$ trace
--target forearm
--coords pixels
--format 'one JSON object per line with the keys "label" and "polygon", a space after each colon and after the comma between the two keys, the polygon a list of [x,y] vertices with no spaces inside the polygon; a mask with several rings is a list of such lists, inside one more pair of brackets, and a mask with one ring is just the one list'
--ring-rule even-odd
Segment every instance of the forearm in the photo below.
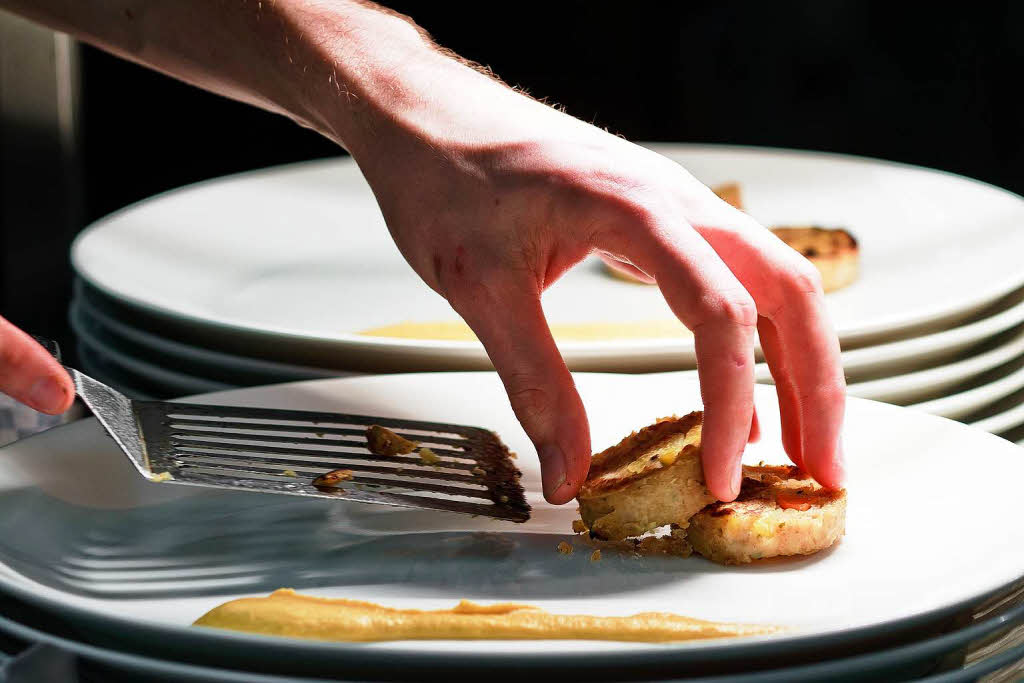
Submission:
{"label": "forearm", "polygon": [[74,35],[83,40],[206,89],[289,116],[301,124],[317,130],[347,146],[358,144],[388,105],[387,100],[409,96],[397,78],[410,69],[446,59],[410,21],[365,3],[343,0],[0,0],[0,6]]}

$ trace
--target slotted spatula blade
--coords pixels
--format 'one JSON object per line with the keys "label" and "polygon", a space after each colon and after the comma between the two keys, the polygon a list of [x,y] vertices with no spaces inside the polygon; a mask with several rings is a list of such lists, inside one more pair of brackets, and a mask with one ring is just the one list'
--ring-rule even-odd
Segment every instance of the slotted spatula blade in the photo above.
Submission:
{"label": "slotted spatula blade", "polygon": [[[176,484],[338,499],[349,501],[457,512],[519,522],[529,520],[530,510],[511,454],[495,433],[478,427],[358,415],[131,400],[116,390],[68,366],[79,395],[144,478]],[[432,453],[383,456],[369,451],[366,429],[378,424]],[[338,469],[350,471],[351,479],[332,486],[315,486],[314,478]],[[45,344],[54,353],[55,345]]]}

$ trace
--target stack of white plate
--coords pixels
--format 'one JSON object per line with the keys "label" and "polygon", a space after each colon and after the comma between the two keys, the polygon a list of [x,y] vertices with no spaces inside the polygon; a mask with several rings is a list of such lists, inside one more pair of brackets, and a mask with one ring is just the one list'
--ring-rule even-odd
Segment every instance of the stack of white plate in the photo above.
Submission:
{"label": "stack of white plate", "polygon": [[[533,515],[524,523],[323,499],[199,488],[144,480],[92,418],[0,448],[0,667],[8,644],[3,633],[69,650],[84,661],[136,674],[96,675],[82,681],[239,681],[374,680],[515,681],[680,680],[756,683],[831,681],[971,681],[1024,658],[1018,588],[1024,576],[1024,527],[1018,522],[1024,463],[1017,445],[955,422],[875,402],[851,399],[847,413],[849,507],[844,539],[818,555],[737,566],[716,565],[700,557],[636,556],[606,548],[600,561],[592,561],[586,541],[572,532],[574,505],[552,506],[541,499],[539,466],[493,372],[442,375],[428,373],[322,380],[237,390],[201,397],[204,403],[372,414],[479,425],[497,431],[515,452]],[[399,608],[444,609],[465,598],[485,604],[514,601],[565,614],[616,616],[657,611],[732,623],[774,624],[785,629],[768,636],[673,643],[472,640],[466,641],[321,642],[191,626],[194,620],[220,603],[288,586],[310,595],[368,600]],[[579,373],[578,386],[591,412],[594,444],[606,445],[665,410],[683,410],[700,399],[693,377]],[[773,388],[760,386],[754,395],[766,435],[745,454],[746,462],[783,462]],[[568,556],[555,550],[564,541],[576,546]],[[1017,680],[1019,669],[995,680]],[[69,680],[40,676],[18,680]]]}
{"label": "stack of white plate", "polygon": [[[370,189],[351,159],[294,164],[205,182],[152,198],[105,218],[84,231],[73,247],[73,264],[80,278],[71,313],[84,369],[138,396],[170,396],[295,380],[364,373],[488,369],[483,348],[473,339],[459,339],[458,318],[445,301],[421,283],[391,241]],[[652,144],[709,184],[739,181],[749,211],[765,224],[844,226],[860,240],[862,274],[853,285],[827,296],[844,351],[843,359],[852,395],[910,406],[1004,434],[1024,423],[1024,199],[1000,189],[951,174],[880,161],[816,153],[731,147]],[[693,371],[693,338],[672,324],[672,315],[656,289],[613,279],[595,259],[575,268],[545,294],[545,310],[573,370],[623,372]],[[771,381],[766,368],[759,368],[761,381]]]}

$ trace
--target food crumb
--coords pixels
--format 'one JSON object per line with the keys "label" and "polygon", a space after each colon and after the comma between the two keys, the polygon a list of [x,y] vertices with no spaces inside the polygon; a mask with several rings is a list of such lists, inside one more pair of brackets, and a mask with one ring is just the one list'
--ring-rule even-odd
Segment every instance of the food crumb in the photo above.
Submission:
{"label": "food crumb", "polygon": [[421,448],[418,452],[420,460],[423,464],[430,465],[435,465],[441,462],[441,458],[429,448]]}
{"label": "food crumb", "polygon": [[173,480],[174,478],[169,472],[165,471],[160,473],[152,475],[150,478],[150,481],[155,482],[164,482]]}
{"label": "food crumb", "polygon": [[344,481],[348,481],[353,479],[353,471],[346,469],[338,469],[318,476],[312,482],[314,486],[335,486]]}
{"label": "food crumb", "polygon": [[573,554],[574,548],[569,542],[563,541],[558,544],[557,549],[559,553],[566,555]]}
{"label": "food crumb", "polygon": [[586,533],[588,530],[588,528],[582,519],[577,519],[572,521],[572,528],[573,532],[579,534]]}
{"label": "food crumb", "polygon": [[498,499],[500,503],[505,504],[509,503],[509,498],[507,495],[501,494]]}
{"label": "food crumb", "polygon": [[601,560],[601,549],[595,549],[590,557],[590,562],[596,562]]}
{"label": "food crumb", "polygon": [[293,477],[297,477],[297,473],[293,470],[289,469],[284,469],[281,474],[284,476]]}
{"label": "food crumb", "polygon": [[475,475],[482,476],[486,475],[486,471],[482,468],[478,466],[477,466],[473,468],[472,467],[471,473]]}
{"label": "food crumb", "polygon": [[367,428],[366,434],[369,450],[376,455],[389,456],[412,453],[418,447],[417,443],[406,439],[386,428],[376,425],[372,425]]}

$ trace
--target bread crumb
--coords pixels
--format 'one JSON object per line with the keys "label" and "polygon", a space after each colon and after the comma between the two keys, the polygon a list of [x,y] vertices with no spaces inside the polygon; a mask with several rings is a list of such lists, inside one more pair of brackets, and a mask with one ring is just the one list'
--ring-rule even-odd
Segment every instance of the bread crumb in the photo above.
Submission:
{"label": "bread crumb", "polygon": [[174,478],[169,472],[165,471],[160,473],[152,475],[150,478],[150,481],[159,483],[174,480]]}
{"label": "bread crumb", "polygon": [[344,481],[348,481],[353,479],[353,471],[346,469],[340,469],[328,472],[317,477],[312,482],[314,486],[335,486]]}
{"label": "bread crumb", "polygon": [[422,448],[417,451],[421,462],[426,465],[436,465],[441,462],[441,458],[429,448]]}
{"label": "bread crumb", "polygon": [[573,554],[574,548],[569,542],[563,541],[558,544],[557,549],[559,553],[566,555]]}
{"label": "bread crumb", "polygon": [[572,528],[573,532],[579,534],[586,533],[588,530],[588,528],[582,519],[577,519],[572,521]]}
{"label": "bread crumb", "polygon": [[284,476],[293,477],[293,478],[298,476],[297,474],[294,470],[288,469],[284,469],[281,474]]}
{"label": "bread crumb", "polygon": [[376,425],[371,425],[366,432],[369,450],[376,455],[389,456],[412,453],[418,447],[417,443],[406,439],[386,428]]}
{"label": "bread crumb", "polygon": [[593,551],[590,557],[590,562],[596,562],[601,560],[601,549],[597,549]]}

